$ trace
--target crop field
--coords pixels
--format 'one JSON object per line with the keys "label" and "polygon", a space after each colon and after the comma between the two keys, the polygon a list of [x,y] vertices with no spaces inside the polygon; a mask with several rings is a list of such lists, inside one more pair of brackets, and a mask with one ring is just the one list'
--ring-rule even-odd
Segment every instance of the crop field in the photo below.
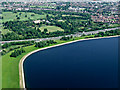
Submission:
{"label": "crop field", "polygon": [[39,28],[41,29],[39,30],[44,31],[42,30],[47,29],[49,33],[50,32],[61,31],[65,31],[61,28],[56,26],[43,26]]}
{"label": "crop field", "polygon": [[[21,16],[20,14],[19,16],[20,12],[15,13],[11,12],[3,12],[2,15],[3,13],[3,18],[2,22],[10,21],[17,20],[17,17],[20,17],[21,22],[23,20],[28,20],[29,18],[33,20],[42,19],[40,18],[45,18],[47,16],[45,15],[41,15],[33,13],[27,12],[28,13],[22,12],[21,11]],[[34,16],[32,16],[30,15],[34,14]],[[24,16],[27,15],[27,17]]]}

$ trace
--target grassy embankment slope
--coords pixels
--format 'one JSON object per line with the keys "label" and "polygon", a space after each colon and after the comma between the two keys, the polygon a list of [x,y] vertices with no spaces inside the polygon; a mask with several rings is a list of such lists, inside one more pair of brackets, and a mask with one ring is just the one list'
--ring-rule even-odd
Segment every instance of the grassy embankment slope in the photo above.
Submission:
{"label": "grassy embankment slope", "polygon": [[2,80],[2,88],[19,88],[19,61],[23,56],[32,51],[38,49],[33,46],[29,46],[24,48],[26,52],[16,58],[12,57],[10,57],[11,52],[8,53],[2,57],[2,77],[3,75]]}
{"label": "grassy embankment slope", "polygon": [[[28,46],[23,49],[26,51],[26,52],[19,56],[15,58],[14,57],[10,57],[10,55],[12,51],[8,53],[2,57],[2,77],[3,75],[2,80],[2,87],[5,88],[19,88],[20,87],[19,82],[19,61],[20,61],[22,57],[31,52],[40,48],[33,47],[35,46],[33,44],[32,46]],[[73,41],[73,39],[69,40],[67,41],[57,40],[56,39],[58,45],[59,44],[60,44],[68,42]],[[74,38],[74,40],[76,40],[85,39],[86,37],[89,38],[89,36],[85,36],[83,37],[78,37]],[[55,45],[56,44],[53,44],[49,46]],[[93,34],[92,36],[94,36]],[[48,47],[47,45],[46,47]]]}
{"label": "grassy embankment slope", "polygon": [[[34,45],[30,46],[24,48],[26,52],[19,56],[15,58],[14,57],[10,57],[10,55],[12,51],[3,56],[2,57],[2,77],[3,75],[2,80],[2,88],[19,88],[20,87],[19,84],[19,62],[22,57],[32,51],[39,49],[39,48],[34,47]],[[68,42],[69,41],[63,41],[57,40],[57,44]],[[81,39],[83,38],[78,38]],[[73,40],[68,40],[71,41]],[[76,39],[78,39],[77,37]],[[50,46],[52,46],[51,44]]]}
{"label": "grassy embankment slope", "polygon": [[[1,54],[0,56],[0,90],[1,90],[2,86],[2,63]],[[0,32],[3,30],[1,29],[2,25],[0,24]],[[2,20],[0,18],[0,23],[3,23],[2,22]],[[3,15],[1,14],[0,14],[1,17]],[[1,50],[1,45],[0,48]],[[1,41],[1,37],[0,39]]]}
{"label": "grassy embankment slope", "polygon": [[0,54],[0,90],[1,90],[2,86],[2,59]]}
{"label": "grassy embankment slope", "polygon": [[0,90],[1,90],[2,86],[2,60],[0,55]]}

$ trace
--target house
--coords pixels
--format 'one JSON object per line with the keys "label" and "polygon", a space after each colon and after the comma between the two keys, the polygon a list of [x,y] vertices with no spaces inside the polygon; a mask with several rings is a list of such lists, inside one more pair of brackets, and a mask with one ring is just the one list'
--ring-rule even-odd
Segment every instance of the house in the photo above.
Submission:
{"label": "house", "polygon": [[34,24],[42,22],[39,20],[37,20],[32,22],[36,23]]}

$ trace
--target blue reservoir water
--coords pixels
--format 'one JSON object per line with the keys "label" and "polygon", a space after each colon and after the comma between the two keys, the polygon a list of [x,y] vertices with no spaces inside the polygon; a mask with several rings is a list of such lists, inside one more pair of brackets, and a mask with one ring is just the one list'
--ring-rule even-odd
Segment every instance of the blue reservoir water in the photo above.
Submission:
{"label": "blue reservoir water", "polygon": [[105,39],[100,39],[81,41],[70,44],[65,45],[52,48],[45,50],[40,51],[31,55],[25,60],[24,65],[25,79],[26,87],[29,88],[117,88],[118,86],[118,38],[103,38]]}

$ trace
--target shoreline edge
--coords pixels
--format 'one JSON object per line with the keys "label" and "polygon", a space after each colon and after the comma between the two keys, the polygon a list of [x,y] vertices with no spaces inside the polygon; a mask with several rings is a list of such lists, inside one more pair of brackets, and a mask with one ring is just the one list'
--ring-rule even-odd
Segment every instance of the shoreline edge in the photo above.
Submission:
{"label": "shoreline edge", "polygon": [[97,39],[110,38],[115,37],[119,37],[120,35],[115,35],[117,36],[111,36],[101,37],[93,38],[81,39],[77,40],[69,41],[68,42],[55,45],[42,48],[35,50],[31,52],[30,52],[24,56],[22,58],[19,63],[19,82],[20,88],[27,88],[25,86],[25,82],[24,71],[23,64],[26,58],[34,53],[38,52],[39,51],[44,50],[55,47],[64,45],[69,44],[80,41],[93,40]]}

